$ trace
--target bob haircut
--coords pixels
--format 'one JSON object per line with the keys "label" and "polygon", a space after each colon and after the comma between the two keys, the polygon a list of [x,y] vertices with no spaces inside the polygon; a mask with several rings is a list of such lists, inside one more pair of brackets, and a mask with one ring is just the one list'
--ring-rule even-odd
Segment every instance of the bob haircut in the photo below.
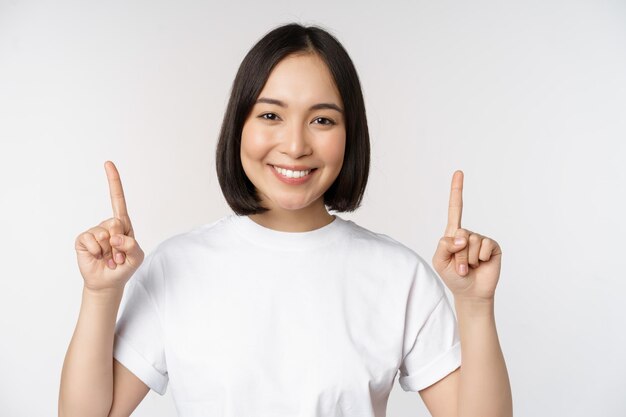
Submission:
{"label": "bob haircut", "polygon": [[216,150],[216,168],[219,183],[228,205],[239,215],[263,213],[270,210],[263,206],[254,186],[246,175],[241,162],[240,149],[243,126],[272,70],[278,62],[292,54],[317,54],[327,65],[344,104],[346,141],[343,164],[337,178],[323,195],[324,203],[328,209],[340,212],[353,211],[360,206],[368,179],[370,159],[370,142],[364,102],[357,72],[347,52],[337,39],[322,28],[291,23],[271,30],[252,47],[241,63],[232,86],[230,97],[224,117]]}

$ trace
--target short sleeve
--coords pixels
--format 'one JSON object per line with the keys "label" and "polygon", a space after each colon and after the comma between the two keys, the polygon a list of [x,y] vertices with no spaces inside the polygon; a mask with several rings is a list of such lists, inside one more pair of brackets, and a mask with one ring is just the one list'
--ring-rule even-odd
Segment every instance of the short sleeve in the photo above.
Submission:
{"label": "short sleeve", "polygon": [[164,338],[158,305],[155,301],[155,292],[159,287],[159,281],[163,277],[158,262],[154,262],[154,252],[145,259],[127,283],[123,295],[116,325],[113,352],[113,357],[141,380],[151,389],[161,395],[165,393],[169,381],[164,351]]}
{"label": "short sleeve", "polygon": [[399,384],[404,391],[419,391],[433,384],[461,366],[461,348],[457,322],[451,305],[445,293],[444,286],[437,274],[427,263],[421,259],[417,266],[413,283],[408,298],[405,325],[405,353],[400,368]]}

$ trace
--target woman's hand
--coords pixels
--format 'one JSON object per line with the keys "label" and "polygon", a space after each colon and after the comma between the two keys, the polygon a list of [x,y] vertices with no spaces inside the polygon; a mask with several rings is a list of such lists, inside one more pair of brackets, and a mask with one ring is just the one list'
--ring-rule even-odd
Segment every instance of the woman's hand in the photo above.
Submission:
{"label": "woman's hand", "polygon": [[113,289],[117,290],[122,289],[135,271],[143,261],[144,253],[134,238],[134,233],[127,209],[121,182],[118,171],[112,162],[106,160],[105,165],[114,217],[108,219],[82,233],[76,238],[75,245],[79,269],[83,277],[85,287],[93,291],[109,290]]}
{"label": "woman's hand", "polygon": [[[502,251],[498,243],[492,239],[466,229],[461,228],[462,207],[463,171],[456,171],[453,176],[451,188],[447,227],[444,235],[440,240],[432,260],[434,268],[454,295],[456,301],[465,300],[482,302],[487,301],[493,302],[496,286],[500,275]],[[461,243],[455,244],[458,239]]]}

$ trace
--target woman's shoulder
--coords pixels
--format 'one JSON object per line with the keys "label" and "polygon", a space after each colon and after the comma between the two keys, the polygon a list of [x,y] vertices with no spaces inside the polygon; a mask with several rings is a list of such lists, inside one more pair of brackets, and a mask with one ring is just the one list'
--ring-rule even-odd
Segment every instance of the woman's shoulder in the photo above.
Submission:
{"label": "woman's shoulder", "polygon": [[206,247],[207,244],[217,244],[220,240],[225,239],[229,231],[227,224],[230,215],[225,215],[217,219],[200,225],[194,226],[184,231],[179,232],[172,235],[163,240],[155,247],[154,252],[166,254],[185,252],[194,247]]}
{"label": "woman's shoulder", "polygon": [[384,256],[388,256],[396,259],[400,258],[413,263],[421,263],[426,261],[415,251],[397,239],[385,233],[380,232],[356,223],[350,219],[346,221],[351,231],[352,244],[359,248],[359,250],[371,251],[376,253],[380,253]]}

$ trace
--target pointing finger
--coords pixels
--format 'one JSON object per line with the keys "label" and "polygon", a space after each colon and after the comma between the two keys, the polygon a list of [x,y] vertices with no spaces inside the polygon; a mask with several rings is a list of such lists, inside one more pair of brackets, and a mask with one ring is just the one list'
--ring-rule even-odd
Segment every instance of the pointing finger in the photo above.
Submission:
{"label": "pointing finger", "polygon": [[461,228],[461,223],[463,203],[462,196],[464,173],[458,169],[453,175],[450,195],[448,217],[448,221],[446,229],[445,236],[450,237],[454,237],[457,229]]}
{"label": "pointing finger", "polygon": [[[113,216],[127,223],[129,219],[123,190],[119,174],[114,164],[110,161],[105,161],[105,168],[109,185],[109,188],[113,211]],[[125,223],[126,228],[130,226]]]}

